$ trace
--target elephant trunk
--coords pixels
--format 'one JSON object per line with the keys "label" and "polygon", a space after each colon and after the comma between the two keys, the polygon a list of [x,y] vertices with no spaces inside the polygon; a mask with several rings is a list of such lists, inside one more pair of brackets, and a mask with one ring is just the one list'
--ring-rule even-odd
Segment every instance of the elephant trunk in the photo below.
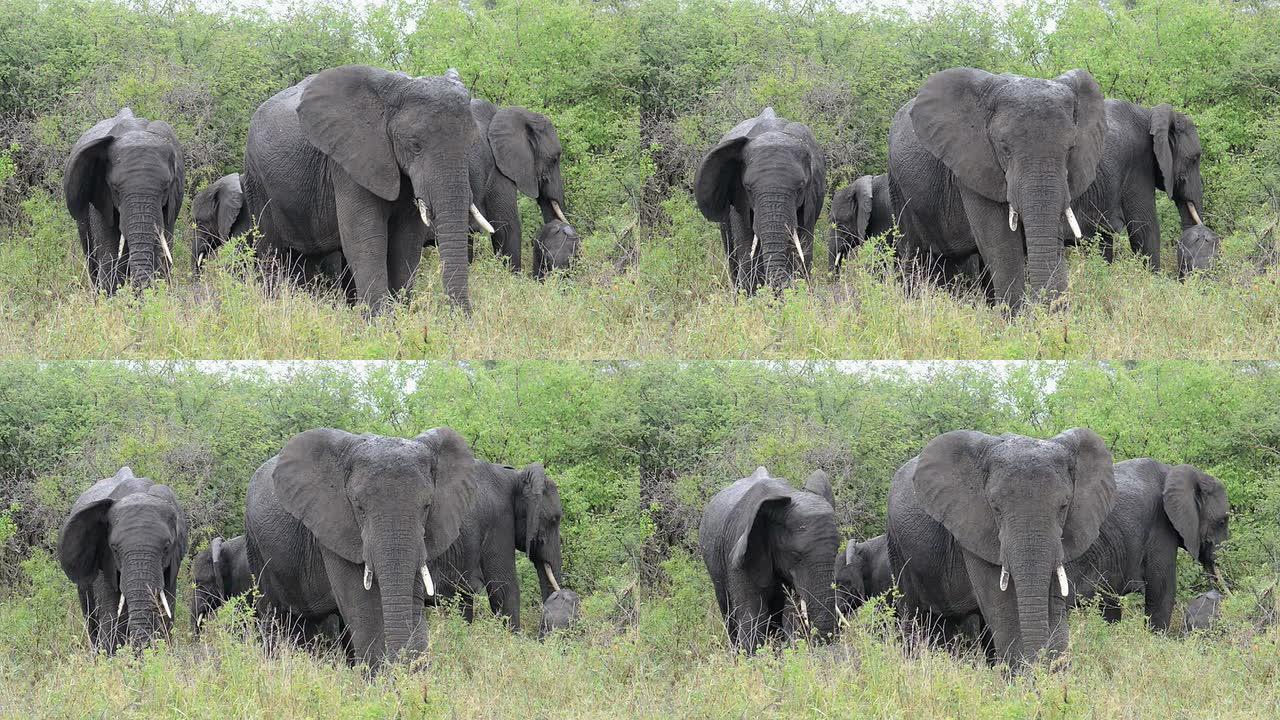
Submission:
{"label": "elephant trunk", "polygon": [[1036,301],[1051,302],[1067,289],[1067,271],[1064,254],[1064,244],[1060,234],[1064,216],[1069,200],[1065,175],[1057,164],[1043,163],[1021,175],[1024,179],[1019,186],[1022,190],[1013,200],[1012,209],[1019,213],[1023,227],[1027,252],[1027,263],[1031,294]]}
{"label": "elephant trunk", "polygon": [[853,238],[841,224],[835,223],[831,228],[828,239],[828,253],[829,267],[832,273],[838,273],[842,264],[847,250],[853,246]]}
{"label": "elephant trunk", "polygon": [[814,562],[804,574],[796,579],[795,590],[798,596],[804,600],[805,621],[819,640],[828,638],[834,635],[838,626],[838,615],[836,611],[836,593],[834,581],[835,564],[834,557]]}
{"label": "elephant trunk", "polygon": [[[139,648],[168,626],[160,596],[165,591],[165,586],[159,554],[148,550],[128,552],[121,560],[121,593],[124,598],[127,614],[127,633],[130,643]],[[110,608],[114,612],[118,608]]]}
{"label": "elephant trunk", "polygon": [[161,235],[164,231],[164,224],[159,201],[154,197],[147,194],[126,195],[122,203],[121,229],[128,254],[128,268],[130,280],[137,286],[144,286],[150,282],[163,255],[161,248]]}
{"label": "elephant trunk", "polygon": [[1026,523],[1016,536],[1021,540],[1006,555],[1007,568],[1013,580],[1013,587],[1016,597],[1021,646],[1021,659],[1027,663],[1033,663],[1047,647],[1049,639],[1049,593],[1057,590],[1054,574],[1059,553],[1049,541],[1049,535],[1033,523]]}
{"label": "elephant trunk", "polygon": [[455,306],[470,311],[468,279],[468,236],[472,199],[465,156],[461,156],[437,173],[428,185],[433,213],[432,226],[437,242],[445,291],[448,298]]}
{"label": "elephant trunk", "polygon": [[[799,232],[794,198],[785,193],[772,193],[757,196],[754,207],[754,231],[760,242],[766,281],[773,290],[780,290],[791,277],[793,269],[792,254],[799,252],[794,245]],[[795,260],[796,265],[802,265],[804,260],[803,254]]]}
{"label": "elephant trunk", "polygon": [[[562,585],[563,581],[560,537],[558,531],[549,534],[546,540],[537,544],[530,553],[530,558],[536,567],[540,590],[541,598],[544,603],[552,593]],[[549,571],[554,577],[548,576]]]}
{"label": "elephant trunk", "polygon": [[421,627],[425,590],[419,590],[418,585],[422,582],[420,569],[424,562],[422,540],[425,531],[419,529],[415,535],[411,530],[395,531],[390,541],[382,543],[374,553],[373,567],[381,602],[386,661],[392,661],[403,656],[407,659],[425,649],[426,639]]}

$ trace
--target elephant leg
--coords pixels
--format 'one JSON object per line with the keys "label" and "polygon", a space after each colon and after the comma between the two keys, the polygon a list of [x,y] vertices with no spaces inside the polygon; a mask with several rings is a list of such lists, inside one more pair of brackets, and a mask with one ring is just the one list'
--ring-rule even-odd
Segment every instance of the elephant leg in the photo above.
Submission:
{"label": "elephant leg", "polygon": [[1112,593],[1107,592],[1100,595],[1100,600],[1101,610],[1104,621],[1111,623],[1118,623],[1122,618],[1122,611],[1120,599]]}
{"label": "elephant leg", "polygon": [[730,602],[733,628],[735,633],[730,639],[738,650],[753,654],[757,648],[761,646],[769,630],[770,619],[766,600],[757,593],[743,593],[744,597],[733,597]]}
{"label": "elephant leg", "polygon": [[522,231],[515,182],[497,173],[487,194],[482,200],[483,212],[495,230],[492,239],[495,254],[506,258],[513,272],[520,272],[522,268],[521,257]]}
{"label": "elephant leg", "polygon": [[1132,250],[1147,257],[1150,269],[1154,272],[1160,271],[1160,230],[1154,194],[1149,190],[1145,194],[1140,192],[1127,192],[1122,201],[1122,205],[1126,219],[1126,225]]}
{"label": "elephant leg", "polygon": [[380,589],[376,584],[373,590],[365,590],[363,586],[363,567],[324,550],[324,563],[341,617],[349,632],[353,654],[357,662],[366,662],[372,667],[379,665],[385,656],[385,644]]}
{"label": "elephant leg", "polygon": [[410,207],[409,211],[401,208],[392,219],[388,238],[387,265],[388,287],[393,296],[399,296],[401,292],[411,288],[422,254],[424,228],[418,216],[416,208]]}
{"label": "elephant leg", "polygon": [[518,577],[516,572],[514,550],[503,552],[486,550],[482,557],[483,575],[485,579],[485,588],[489,598],[491,610],[497,615],[507,617],[513,631],[520,631],[520,590]]}
{"label": "elephant leg", "polygon": [[734,275],[735,284],[738,289],[753,292],[761,285],[762,253],[755,240],[755,236],[750,221],[750,211],[744,196],[740,207],[736,205],[730,209],[728,223],[722,225],[722,235],[727,232],[726,242],[732,244],[733,252],[729,259],[730,272]]}
{"label": "elephant leg", "polygon": [[464,620],[468,623],[474,622],[475,606],[474,593],[470,590],[462,590],[459,594],[460,602],[460,606]]}
{"label": "elephant leg", "polygon": [[1021,231],[1011,231],[1008,226],[1007,208],[980,197],[967,190],[961,193],[970,226],[983,262],[988,270],[997,304],[1005,304],[1015,311],[1019,309],[1023,301],[1026,270],[1026,254]]}
{"label": "elephant leg", "polygon": [[383,201],[353,181],[340,168],[335,167],[332,172],[339,229],[343,254],[354,277],[357,297],[376,313],[381,312],[389,297],[388,264],[388,213]]}
{"label": "elephant leg", "polygon": [[1098,238],[1099,244],[1104,260],[1109,264],[1114,262],[1114,256],[1115,250],[1114,246],[1115,240],[1114,233],[1108,228],[1104,226],[1100,226],[1098,230]]}
{"label": "elephant leg", "polygon": [[966,553],[966,565],[982,616],[989,630],[997,657],[1012,667],[1017,666],[1023,655],[1015,585],[1005,592],[999,589],[999,567],[971,558]]}
{"label": "elephant leg", "polygon": [[1152,562],[1152,558],[1148,558],[1146,572],[1144,593],[1145,609],[1149,625],[1153,630],[1167,631],[1170,626],[1176,593],[1176,563],[1172,554],[1169,561]]}

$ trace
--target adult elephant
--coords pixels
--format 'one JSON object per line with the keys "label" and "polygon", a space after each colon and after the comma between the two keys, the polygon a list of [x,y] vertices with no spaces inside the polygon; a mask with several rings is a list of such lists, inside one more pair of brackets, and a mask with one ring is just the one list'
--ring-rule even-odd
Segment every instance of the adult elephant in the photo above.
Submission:
{"label": "adult elephant", "polygon": [[1190,464],[1173,466],[1144,457],[1115,464],[1116,503],[1101,528],[1100,535],[1087,552],[1066,567],[1078,602],[1100,595],[1105,619],[1115,622],[1122,616],[1118,596],[1142,592],[1149,624],[1154,630],[1168,631],[1177,594],[1176,556],[1180,546],[1193,556],[1211,578],[1221,583],[1216,563],[1217,547],[1229,537],[1227,494],[1222,482]]}
{"label": "adult elephant", "polygon": [[1074,229],[1077,225],[1069,203],[1093,184],[1104,145],[1106,123],[1100,87],[1088,72],[1077,69],[1051,80],[992,74],[974,68],[954,68],[935,73],[927,79],[917,95],[896,113],[889,135],[889,177],[892,205],[903,232],[898,254],[909,261],[961,260],[979,252],[998,302],[1017,310],[1024,301],[1024,275],[1029,275],[1031,296],[1050,302],[1066,289],[1067,270],[1059,227],[1064,217]]}
{"label": "adult elephant", "polygon": [[850,615],[866,602],[874,598],[886,595],[893,589],[893,578],[888,555],[887,536],[883,534],[862,542],[852,539],[848,540],[842,551],[838,553],[835,563],[835,580],[837,596],[837,606],[843,615]]}
{"label": "adult elephant", "polygon": [[[699,526],[699,543],[732,646],[751,654],[770,636],[788,635],[797,624],[810,624],[820,638],[832,635],[836,629],[835,594],[833,586],[834,562],[838,541],[833,507],[822,495],[793,487],[783,480],[771,477],[763,466],[751,476],[737,481],[719,492],[708,502]],[[787,608],[792,595],[798,606],[793,613]]]}
{"label": "adult elephant", "polygon": [[833,274],[839,273],[843,260],[869,238],[884,234],[893,228],[894,222],[887,173],[874,176],[864,175],[855,180],[852,184],[837,191],[832,201],[829,213],[832,225],[828,241],[829,265]]}
{"label": "adult elephant", "polygon": [[240,535],[225,541],[219,536],[212,539],[208,548],[197,555],[192,562],[193,593],[191,603],[191,621],[193,634],[198,634],[206,618],[232,599],[248,595],[253,588],[253,576],[249,563],[245,535]]}
{"label": "adult elephant", "polygon": [[702,160],[695,177],[694,192],[698,208],[708,220],[719,223],[730,271],[738,288],[752,292],[766,282],[777,290],[794,276],[807,274],[812,266],[813,234],[826,192],[824,154],[808,126],[778,117],[772,107],[766,107],[757,117],[746,120],[725,134]]}
{"label": "adult elephant", "polygon": [[59,564],[76,586],[90,641],[96,648],[110,653],[127,641],[138,647],[156,635],[171,630],[179,569],[188,547],[188,522],[175,493],[168,486],[137,477],[127,465],[111,478],[98,481],[77,498],[61,528],[57,548]]}
{"label": "adult elephant", "polygon": [[268,99],[253,115],[247,139],[244,186],[250,212],[263,234],[258,249],[260,258],[322,258],[340,250],[352,274],[357,298],[377,312],[409,285],[420,259],[428,223],[438,236],[445,291],[452,302],[468,309],[467,233],[469,216],[487,225],[472,202],[466,154],[477,133],[469,110],[470,94],[458,80],[448,77],[412,77],[367,66],[351,65],[322,71]]}
{"label": "adult elephant", "polygon": [[985,621],[998,657],[1016,667],[1063,650],[1069,634],[1065,618],[1069,588],[1064,566],[1086,553],[1114,502],[1115,484],[1112,457],[1101,438],[1090,430],[1076,428],[1045,441],[1011,434],[997,437],[974,431],[954,431],[938,436],[894,475],[888,501],[888,542],[890,563],[901,594],[899,608],[907,615],[956,625],[978,611]]}
{"label": "adult elephant", "polygon": [[473,456],[464,439],[451,429],[438,428],[411,439],[355,434],[333,429],[314,429],[298,434],[253,474],[246,501],[246,530],[251,571],[257,578],[267,608],[315,625],[337,612],[355,659],[377,666],[396,659],[412,658],[425,650],[427,637],[422,605],[435,589],[427,564],[456,540],[475,493]]}
{"label": "adult elephant", "polygon": [[474,503],[464,519],[458,539],[441,555],[428,564],[442,598],[460,596],[465,617],[469,622],[473,617],[473,595],[484,592],[494,613],[508,618],[513,631],[520,628],[520,588],[515,563],[517,550],[524,552],[535,567],[540,587],[540,597],[543,602],[560,587],[559,580],[562,575],[560,524],[563,512],[556,483],[548,477],[541,463],[533,463],[521,469],[477,461],[474,472],[476,490]]}
{"label": "adult elephant", "polygon": [[231,173],[211,183],[193,199],[191,213],[195,229],[191,244],[192,272],[197,276],[204,261],[232,237],[249,231],[252,225],[250,215],[245,206],[241,173]]}
{"label": "adult elephant", "polygon": [[82,248],[86,254],[89,276],[95,287],[113,294],[127,279],[141,286],[149,282],[156,273],[173,265],[169,244],[184,197],[185,168],[182,148],[171,124],[136,117],[128,106],[120,110],[115,117],[97,123],[76,141],[64,166],[63,190],[67,207],[77,224]]}
{"label": "adult elephant", "polygon": [[1194,120],[1166,104],[1148,108],[1125,101],[1110,99],[1105,101],[1106,153],[1099,165],[1096,180],[1072,204],[1084,236],[1101,235],[1103,250],[1108,260],[1112,259],[1114,234],[1126,231],[1133,251],[1146,256],[1153,272],[1160,269],[1160,228],[1155,199],[1156,191],[1164,191],[1179,210],[1183,230],[1202,225],[1199,209],[1203,207],[1203,184],[1200,172],[1201,145]]}

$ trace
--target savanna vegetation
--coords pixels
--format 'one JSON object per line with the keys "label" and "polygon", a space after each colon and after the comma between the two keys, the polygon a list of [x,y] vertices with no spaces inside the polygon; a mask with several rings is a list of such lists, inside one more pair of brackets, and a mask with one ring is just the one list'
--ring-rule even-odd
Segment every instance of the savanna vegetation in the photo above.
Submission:
{"label": "savanna vegetation", "polygon": [[[499,0],[483,3],[401,0],[373,3],[278,3],[241,9],[203,3],[102,0],[2,0],[0,15],[0,355],[52,357],[669,358],[847,357],[1098,358],[1176,357],[1258,359],[1280,353],[1280,272],[1275,268],[1280,152],[1280,10],[1273,2],[1216,0],[1030,0],[1024,3],[911,3],[908,9],[840,2],[768,3],[751,0]],[[546,112],[560,129],[570,218],[585,237],[579,267],[544,284],[512,275],[484,248],[473,270],[474,315],[463,317],[444,302],[435,250],[427,250],[413,297],[388,316],[371,321],[335,299],[262,282],[244,246],[224,251],[198,283],[190,279],[188,208],[170,282],[110,299],[92,295],[75,229],[60,197],[61,162],[79,134],[123,105],[174,125],[186,151],[188,200],[213,178],[240,169],[249,117],[262,100],[318,70],[346,63],[366,63],[423,75],[455,67],[476,96]],[[884,171],[890,117],[932,71],[961,64],[1048,78],[1078,66],[1094,74],[1106,95],[1150,105],[1167,102],[1195,118],[1204,147],[1205,220],[1224,237],[1223,261],[1215,270],[1180,284],[1171,270],[1177,211],[1162,198],[1166,272],[1154,277],[1130,254],[1108,267],[1093,246],[1071,251],[1070,309],[1012,317],[971,298],[932,288],[907,296],[884,244],[868,245],[837,279],[820,259],[810,279],[780,297],[734,295],[717,229],[697,212],[688,191],[699,156],[724,132],[765,105],[811,126],[826,150],[831,192],[861,174]],[[537,212],[526,199],[526,237],[533,237]]]}
{"label": "savanna vegetation", "polygon": [[[1273,717],[1280,708],[1280,628],[1265,621],[1276,600],[1259,600],[1280,574],[1280,407],[1280,369],[1266,364],[956,364],[868,365],[711,363],[509,364],[136,364],[0,364],[0,699],[0,715],[19,717],[385,717],[737,717],[749,715],[868,717]],[[863,537],[883,531],[886,489],[892,472],[937,433],[962,427],[1047,437],[1072,426],[1090,426],[1104,437],[1117,459],[1142,456],[1195,464],[1224,481],[1232,503],[1232,536],[1220,558],[1232,592],[1219,627],[1189,636],[1151,634],[1143,624],[1140,598],[1129,598],[1123,623],[1106,626],[1093,611],[1072,613],[1071,645],[1061,667],[1012,678],[973,656],[922,647],[880,603],[862,608],[834,645],[781,648],[748,659],[730,653],[694,537],[701,506],[718,488],[762,464],[796,483],[819,466],[834,480],[842,534]],[[564,507],[564,579],[584,596],[584,617],[578,627],[540,644],[532,627],[515,637],[486,611],[469,627],[452,607],[432,611],[428,660],[371,678],[337,660],[286,648],[267,652],[243,607],[228,606],[199,642],[189,637],[185,603],[180,603],[174,637],[138,655],[94,656],[88,651],[73,588],[50,555],[58,526],[75,495],[122,464],[174,487],[191,516],[194,554],[215,534],[242,530],[243,494],[251,471],[298,430],[325,425],[406,436],[438,424],[457,428],[482,458],[519,464],[541,459],[559,484]],[[1182,600],[1210,587],[1187,553],[1179,553]],[[527,612],[535,612],[533,567],[520,559]],[[190,592],[184,565],[181,596]]]}

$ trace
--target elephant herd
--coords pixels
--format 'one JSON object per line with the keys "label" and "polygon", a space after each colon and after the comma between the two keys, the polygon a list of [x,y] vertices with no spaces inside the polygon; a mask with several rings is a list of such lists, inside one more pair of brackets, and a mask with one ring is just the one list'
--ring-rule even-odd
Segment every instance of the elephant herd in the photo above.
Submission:
{"label": "elephant herd", "polygon": [[[836,634],[841,619],[872,598],[884,595],[900,617],[941,642],[972,641],[990,658],[1017,668],[1059,655],[1068,645],[1067,609],[1096,598],[1107,621],[1120,620],[1119,596],[1142,592],[1149,625],[1159,631],[1169,629],[1177,590],[1176,552],[1182,547],[1225,590],[1217,565],[1217,549],[1228,537],[1228,498],[1222,482],[1191,465],[1169,465],[1146,457],[1116,463],[1101,436],[1080,427],[1046,440],[1011,434],[993,436],[974,431],[952,431],[936,437],[894,474],[888,496],[886,533],[861,543],[851,540],[842,545],[837,532],[834,496],[826,474],[817,470],[800,490],[762,468],[720,491],[708,502],[699,527],[699,541],[731,645],[751,653],[768,640],[808,635],[820,640]],[[1214,590],[1193,600],[1184,625],[1203,628],[1216,613],[1222,596]]]}
{"label": "elephant herd", "polygon": [[[479,461],[461,436],[449,428],[437,428],[411,439],[355,434],[333,429],[312,429],[296,435],[254,473],[247,490],[244,535],[225,540],[218,536],[193,560],[191,610],[193,631],[198,633],[206,617],[233,597],[250,596],[259,619],[308,642],[328,637],[352,660],[377,665],[422,654],[428,641],[423,606],[457,597],[469,622],[473,617],[473,596],[484,593],[493,611],[519,630],[521,601],[515,553],[524,552],[536,568],[543,603],[542,634],[566,627],[577,618],[578,596],[562,586],[560,527],[562,511],[558,488],[538,462],[520,469]],[[169,487],[137,476],[126,466],[111,478],[99,481],[76,499],[58,537],[59,564],[76,587],[92,646],[110,653],[125,643],[140,645],[172,629],[179,568],[189,548],[188,521],[176,495]]]}

